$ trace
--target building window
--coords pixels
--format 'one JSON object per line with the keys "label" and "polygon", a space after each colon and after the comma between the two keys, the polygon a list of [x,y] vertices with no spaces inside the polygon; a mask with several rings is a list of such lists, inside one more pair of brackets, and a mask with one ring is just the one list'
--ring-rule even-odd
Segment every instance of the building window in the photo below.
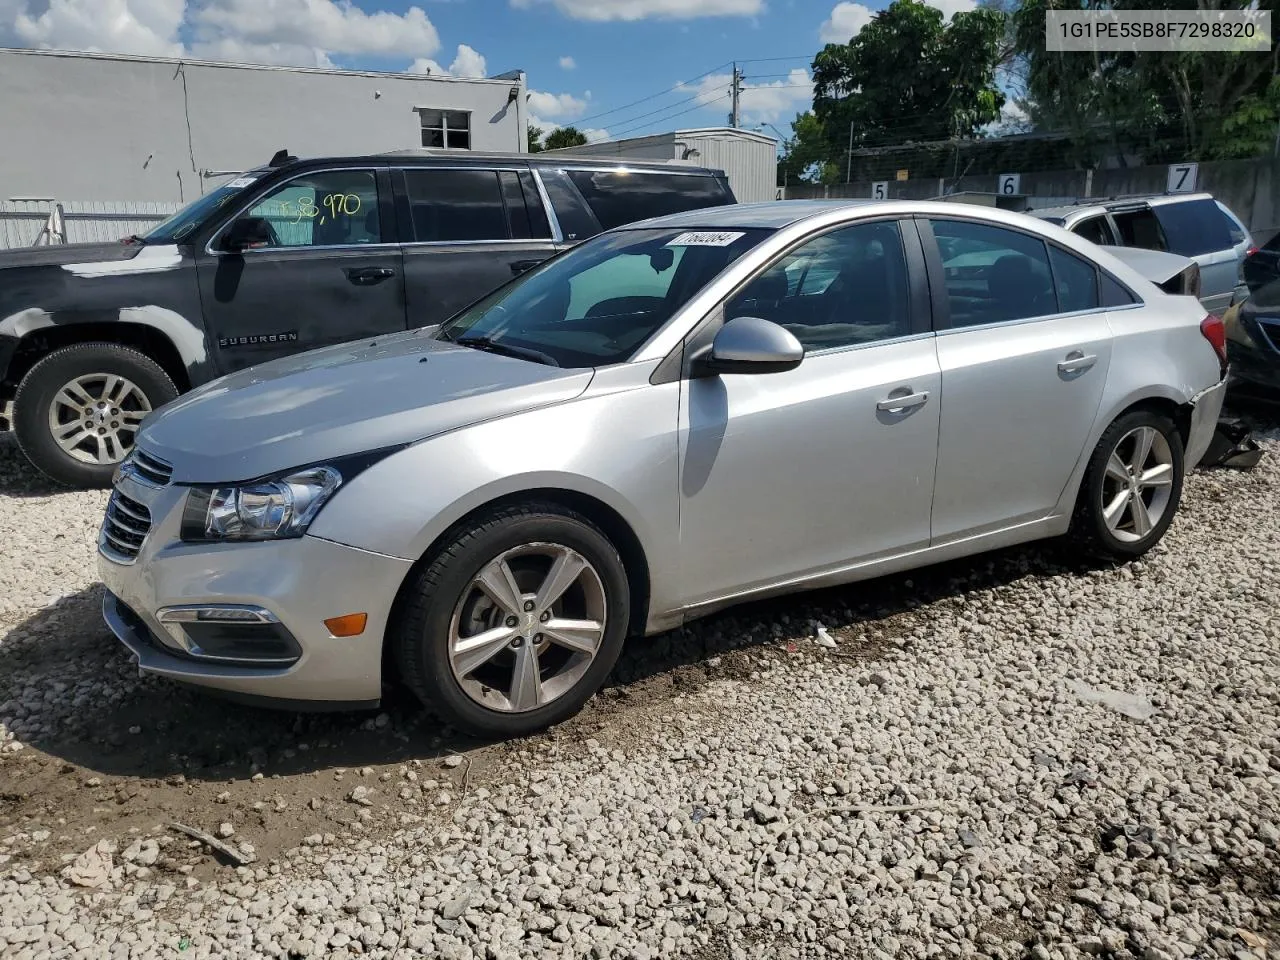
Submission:
{"label": "building window", "polygon": [[452,111],[418,108],[421,124],[421,141],[423,147],[432,148],[467,150],[471,149],[471,138],[470,111]]}

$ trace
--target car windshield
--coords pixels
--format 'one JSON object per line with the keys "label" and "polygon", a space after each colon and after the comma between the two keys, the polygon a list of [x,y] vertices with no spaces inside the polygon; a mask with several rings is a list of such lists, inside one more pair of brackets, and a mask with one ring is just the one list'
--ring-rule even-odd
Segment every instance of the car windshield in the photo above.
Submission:
{"label": "car windshield", "polygon": [[140,238],[148,244],[182,242],[203,222],[208,215],[220,209],[260,178],[261,173],[248,173],[238,177],[195,200]]}
{"label": "car windshield", "polygon": [[771,233],[763,229],[709,230],[637,229],[604,234],[580,245],[489,295],[445,324],[436,335],[441,339],[564,367],[600,366],[624,362],[674,315],[677,310],[727,266]]}

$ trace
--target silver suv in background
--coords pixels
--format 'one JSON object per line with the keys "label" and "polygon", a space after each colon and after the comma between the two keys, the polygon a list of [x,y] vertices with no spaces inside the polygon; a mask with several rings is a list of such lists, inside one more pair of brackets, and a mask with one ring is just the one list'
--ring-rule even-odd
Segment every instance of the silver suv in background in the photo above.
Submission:
{"label": "silver suv in background", "polygon": [[1201,301],[1209,311],[1221,313],[1233,302],[1233,297],[1241,283],[1244,258],[1255,245],[1247,228],[1226,206],[1207,193],[1154,196],[1079,202],[1070,206],[1030,210],[1030,214],[1063,227],[1073,233],[1099,245],[1137,247],[1181,255],[1195,261],[1200,269]]}

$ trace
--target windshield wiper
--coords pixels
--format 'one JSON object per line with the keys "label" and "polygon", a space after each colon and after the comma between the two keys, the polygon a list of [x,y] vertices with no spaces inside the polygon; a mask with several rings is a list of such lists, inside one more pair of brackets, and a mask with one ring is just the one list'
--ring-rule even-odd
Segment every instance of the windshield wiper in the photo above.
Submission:
{"label": "windshield wiper", "polygon": [[501,355],[530,360],[548,365],[559,367],[560,365],[552,356],[537,350],[513,345],[494,340],[486,336],[464,336],[455,340],[449,341],[464,346]]}

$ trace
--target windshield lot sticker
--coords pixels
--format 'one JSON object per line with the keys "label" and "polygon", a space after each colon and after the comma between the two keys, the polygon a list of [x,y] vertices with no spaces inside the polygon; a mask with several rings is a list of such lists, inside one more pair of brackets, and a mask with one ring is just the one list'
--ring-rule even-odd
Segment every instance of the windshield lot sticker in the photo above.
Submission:
{"label": "windshield lot sticker", "polygon": [[702,246],[723,247],[731,244],[745,235],[743,232],[686,232],[668,242],[666,246]]}
{"label": "windshield lot sticker", "polygon": [[237,189],[249,186],[255,182],[258,177],[252,176],[242,176],[231,181],[224,185],[228,188]]}

